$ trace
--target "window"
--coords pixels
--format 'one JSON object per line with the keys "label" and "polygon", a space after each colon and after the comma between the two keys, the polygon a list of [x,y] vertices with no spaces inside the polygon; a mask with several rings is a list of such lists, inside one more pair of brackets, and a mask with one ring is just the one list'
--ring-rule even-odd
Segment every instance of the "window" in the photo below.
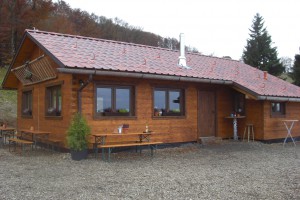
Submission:
{"label": "window", "polygon": [[245,95],[241,93],[237,92],[234,92],[233,99],[234,97],[234,106],[233,111],[238,114],[243,115],[245,115]]}
{"label": "window", "polygon": [[24,91],[22,94],[22,116],[32,116],[32,90],[28,90],[30,91]]}
{"label": "window", "polygon": [[284,116],[285,114],[285,102],[272,102],[271,105],[271,115],[274,116]]}
{"label": "window", "polygon": [[181,89],[173,89],[155,88],[154,91],[154,116],[183,116],[184,114],[184,91]]}
{"label": "window", "polygon": [[61,116],[62,106],[62,100],[61,89],[61,85],[57,85],[55,86],[47,87],[46,90],[46,116]]}
{"label": "window", "polygon": [[129,86],[113,86],[97,85],[96,90],[96,116],[134,116],[135,114],[134,109],[134,91],[133,87]]}

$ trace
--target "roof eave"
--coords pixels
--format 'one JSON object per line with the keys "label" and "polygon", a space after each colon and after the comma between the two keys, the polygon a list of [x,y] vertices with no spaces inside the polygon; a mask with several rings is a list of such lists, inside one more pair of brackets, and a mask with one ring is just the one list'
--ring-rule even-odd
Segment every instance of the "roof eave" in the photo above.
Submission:
{"label": "roof eave", "polygon": [[269,101],[284,102],[300,102],[300,98],[292,97],[283,97],[271,96],[267,96],[259,95],[258,97],[257,95],[257,100],[265,100]]}
{"label": "roof eave", "polygon": [[17,52],[14,57],[5,75],[1,85],[1,88],[7,90],[15,90],[18,88],[5,87],[5,83],[7,80],[8,76],[11,71],[12,67],[13,67],[17,57],[18,57],[21,49],[23,45],[26,38],[27,37],[31,40],[49,56],[53,61],[57,63],[59,67],[63,68],[66,66],[58,59],[48,50],[32,36],[30,34],[27,30],[24,34],[22,40],[18,48]]}
{"label": "roof eave", "polygon": [[61,73],[80,74],[89,74],[107,76],[127,77],[134,78],[154,79],[167,80],[171,81],[192,82],[210,83],[213,84],[223,84],[230,85],[234,82],[227,80],[211,79],[203,78],[191,77],[181,76],[169,75],[159,74],[155,74],[140,72],[131,72],[104,70],[90,69],[70,68],[66,67],[64,68],[58,68],[57,71]]}

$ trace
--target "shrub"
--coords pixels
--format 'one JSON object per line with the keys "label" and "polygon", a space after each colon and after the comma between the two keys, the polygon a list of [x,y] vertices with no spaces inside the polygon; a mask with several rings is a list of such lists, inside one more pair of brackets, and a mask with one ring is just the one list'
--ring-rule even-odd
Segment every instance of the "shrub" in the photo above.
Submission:
{"label": "shrub", "polygon": [[88,137],[90,134],[91,130],[86,120],[80,113],[76,113],[73,118],[69,127],[67,131],[67,141],[68,147],[72,150],[77,151],[81,151],[88,148]]}

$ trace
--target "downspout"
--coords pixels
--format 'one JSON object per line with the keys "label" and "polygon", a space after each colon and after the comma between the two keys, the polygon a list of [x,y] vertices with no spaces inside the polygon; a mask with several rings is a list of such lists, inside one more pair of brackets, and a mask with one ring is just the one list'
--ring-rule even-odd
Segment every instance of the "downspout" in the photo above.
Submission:
{"label": "downspout", "polygon": [[93,78],[93,74],[90,74],[89,77],[89,79],[81,85],[79,89],[78,90],[77,94],[77,98],[78,106],[77,104],[78,110],[78,112],[81,113],[82,111],[82,91],[91,81],[92,83]]}

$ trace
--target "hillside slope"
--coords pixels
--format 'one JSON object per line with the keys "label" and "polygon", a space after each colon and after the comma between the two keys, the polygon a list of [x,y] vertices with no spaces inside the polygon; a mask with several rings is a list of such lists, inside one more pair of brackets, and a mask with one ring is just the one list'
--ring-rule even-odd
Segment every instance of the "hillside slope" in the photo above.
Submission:
{"label": "hillside slope", "polygon": [[[10,126],[16,126],[17,106],[17,93],[16,91],[0,90],[0,123],[6,123]],[[4,77],[7,70],[6,68],[0,68],[0,83],[2,83]]]}

